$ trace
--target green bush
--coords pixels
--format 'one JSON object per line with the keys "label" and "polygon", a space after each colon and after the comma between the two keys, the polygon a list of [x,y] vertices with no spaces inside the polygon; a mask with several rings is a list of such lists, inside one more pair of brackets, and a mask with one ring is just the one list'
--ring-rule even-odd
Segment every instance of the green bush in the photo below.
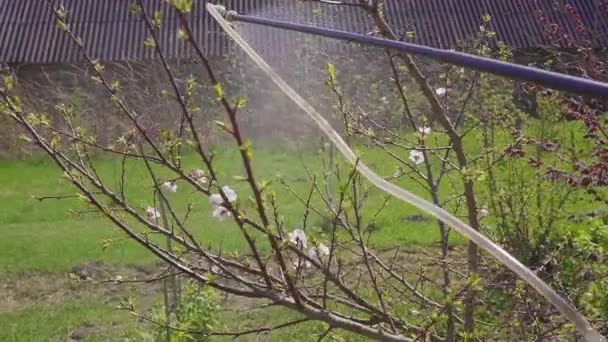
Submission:
{"label": "green bush", "polygon": [[170,313],[168,320],[164,305],[158,305],[154,308],[153,315],[154,322],[165,322],[169,324],[157,326],[155,339],[159,341],[184,342],[195,342],[206,341],[209,339],[208,334],[216,323],[216,315],[218,308],[218,300],[216,292],[212,288],[192,282],[188,282],[183,288],[174,313]]}

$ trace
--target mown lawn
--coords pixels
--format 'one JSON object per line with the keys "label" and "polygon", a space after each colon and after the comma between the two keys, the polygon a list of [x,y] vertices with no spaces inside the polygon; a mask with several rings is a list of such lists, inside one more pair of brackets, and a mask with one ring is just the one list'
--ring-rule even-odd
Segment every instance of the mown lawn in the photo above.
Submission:
{"label": "mown lawn", "polygon": [[[136,323],[114,308],[120,299],[116,294],[110,301],[95,288],[90,288],[92,295],[86,297],[86,288],[77,299],[66,295],[59,301],[36,295],[36,286],[23,297],[34,296],[20,303],[5,283],[22,283],[33,277],[64,278],[78,266],[100,261],[108,269],[119,270],[125,267],[147,267],[157,262],[145,249],[124,238],[120,231],[103,218],[87,211],[87,207],[78,198],[37,200],[34,196],[70,196],[76,194],[52,162],[43,157],[33,157],[23,161],[0,161],[0,261],[0,341],[64,340],[75,328],[87,330],[89,326],[97,327],[90,336],[111,336],[116,339],[128,335],[132,326],[124,326],[124,322]],[[277,181],[278,174],[299,193],[305,195],[310,189],[307,168],[321,176],[323,168],[320,152],[312,148],[297,150],[288,150],[279,146],[254,147],[254,166],[258,180],[272,180],[286,227],[300,227],[304,208],[286,188]],[[424,246],[438,243],[439,237],[436,222],[411,206],[392,200],[376,222],[377,230],[371,242],[378,247],[401,245]],[[246,246],[234,224],[229,221],[220,222],[212,218],[206,197],[189,189],[181,182],[178,192],[170,195],[175,207],[183,213],[190,202],[194,204],[189,224],[197,237],[207,245],[220,246],[225,251],[245,251]],[[150,179],[144,164],[129,162],[126,175],[127,185],[125,192],[132,205],[142,211],[153,202]],[[245,206],[249,205],[247,186],[233,178],[242,174],[237,150],[217,147],[215,163],[220,171],[220,181],[236,190]],[[369,147],[359,146],[358,151],[364,161],[380,174],[386,176],[394,174],[396,163]],[[97,171],[109,185],[116,185],[120,176],[120,159],[98,159]],[[385,195],[371,188],[368,202],[363,215],[368,217],[377,210]],[[245,327],[260,320],[272,320],[266,316],[285,316],[285,311],[266,313],[252,317],[244,315],[240,321]],[[428,198],[419,185],[405,178],[396,182],[405,188]],[[466,138],[471,152],[481,150],[480,137],[472,134]],[[193,153],[183,159],[186,170],[202,167]],[[453,189],[446,180],[440,189],[443,195],[451,194]],[[454,244],[464,244],[464,239],[453,232],[451,238]],[[292,338],[300,329],[285,332],[279,339]],[[308,222],[318,226],[322,225],[322,219],[313,215]],[[581,205],[565,209],[571,211],[593,206],[588,203],[577,203]],[[17,305],[2,305],[3,299],[17,300]],[[480,186],[479,198],[483,206],[485,191]],[[114,241],[104,249],[104,241]],[[322,329],[322,325],[316,324],[313,329]],[[458,188],[458,175],[453,186]],[[438,146],[446,143],[436,140]],[[110,330],[98,327],[115,327]],[[170,175],[160,172],[161,177]],[[401,151],[405,160],[407,154]],[[349,171],[343,166],[342,172]]]}
{"label": "mown lawn", "polygon": [[[42,158],[28,161],[0,161],[0,208],[0,231],[3,237],[0,241],[0,272],[45,271],[60,272],[87,261],[100,260],[111,263],[146,263],[155,261],[147,252],[130,241],[120,240],[104,250],[102,242],[107,239],[117,239],[122,236],[120,231],[99,215],[90,212],[78,198],[58,199],[51,198],[40,201],[34,197],[47,196],[72,196],[76,193],[51,161]],[[259,179],[274,180],[273,189],[277,194],[286,226],[298,227],[304,209],[288,190],[276,181],[278,174],[299,193],[305,195],[310,186],[304,165],[318,172],[320,165],[317,157],[312,151],[305,155],[299,155],[267,149],[256,151],[256,168]],[[181,186],[178,193],[171,195],[178,208],[185,209],[186,203],[195,202],[191,222],[192,229],[205,241],[220,243],[227,249],[241,250],[245,245],[231,222],[222,222],[212,219],[205,197]],[[375,241],[379,246],[396,241],[412,243],[428,243],[437,241],[436,231],[428,226],[434,226],[432,222],[425,220],[400,224],[406,217],[418,213],[415,209],[407,205],[394,202],[387,207],[378,224],[381,228]],[[136,208],[142,209],[153,202],[150,180],[142,164],[132,164],[128,168],[127,194]],[[234,152],[218,155],[217,164],[219,169],[229,175],[226,182],[240,194],[245,194],[246,185],[232,180],[238,173],[238,157]],[[100,160],[98,168],[99,173],[113,186],[120,164],[119,160]],[[385,161],[372,161],[376,168],[388,175],[392,174],[395,165]],[[381,194],[371,189],[369,212],[374,212],[380,204]],[[188,165],[196,166],[196,156],[190,156],[184,161]],[[414,189],[418,186],[412,183],[408,186]]]}
{"label": "mown lawn", "polygon": [[[25,280],[32,275],[65,276],[79,266],[96,261],[101,262],[109,268],[119,268],[125,265],[150,265],[157,262],[146,250],[123,237],[122,233],[105,219],[92,212],[77,198],[59,199],[51,198],[40,200],[35,197],[56,196],[73,196],[75,192],[50,160],[43,157],[33,157],[22,161],[0,161],[0,235],[0,273],[4,279]],[[46,298],[27,302],[24,306],[4,308],[0,305],[0,340],[29,341],[34,336],[63,340],[74,327],[105,324],[122,315],[113,308],[116,303],[108,303],[98,296],[73,300],[68,295],[63,303],[50,304]],[[306,167],[320,174],[322,167],[320,155],[316,150],[286,151],[275,147],[255,148],[255,168],[259,179],[272,180],[287,227],[299,227],[304,208],[277,179],[278,174],[303,196],[310,188]],[[377,223],[378,230],[372,243],[378,246],[388,246],[397,243],[417,245],[435,243],[439,238],[434,221],[427,218],[408,220],[408,216],[418,214],[417,210],[407,205],[393,201],[387,207]],[[224,250],[244,251],[245,245],[234,224],[213,219],[205,197],[181,185],[178,192],[171,195],[176,207],[183,212],[189,202],[195,205],[189,222],[196,235],[207,244],[221,245]],[[137,163],[128,163],[126,195],[133,205],[141,210],[153,202],[150,179],[144,165]],[[241,168],[236,150],[217,151],[216,164],[223,182],[234,188],[243,200],[247,195],[246,184],[235,181],[233,177],[239,175]],[[98,160],[97,170],[109,185],[116,185],[120,172],[120,160]],[[388,175],[394,173],[395,165],[370,153],[369,161],[380,173]],[[366,210],[368,214],[374,213],[382,201],[383,195],[370,189],[370,200]],[[183,159],[187,169],[201,167],[194,154]],[[321,218],[312,216],[310,223],[322,225]],[[404,181],[404,186],[416,189],[415,183]],[[104,241],[115,241],[104,249]]]}
{"label": "mown lawn", "polygon": [[[98,330],[100,325],[112,326],[129,319],[128,314],[102,303],[89,300],[82,301],[71,301],[57,305],[33,305],[20,310],[0,314],[0,327],[3,331],[0,335],[3,341],[56,341],[65,340],[69,336],[78,337],[79,332],[73,333],[75,328],[82,330],[82,334],[87,334],[87,340],[95,340],[102,341],[111,338],[119,337],[121,333],[125,333],[128,329],[122,326],[123,331],[116,331],[116,335]],[[95,336],[88,335],[86,330],[88,326],[95,331]]]}

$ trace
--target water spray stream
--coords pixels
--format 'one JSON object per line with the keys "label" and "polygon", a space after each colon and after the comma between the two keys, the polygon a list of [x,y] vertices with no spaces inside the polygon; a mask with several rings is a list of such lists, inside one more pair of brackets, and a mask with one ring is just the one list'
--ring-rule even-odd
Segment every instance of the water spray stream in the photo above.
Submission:
{"label": "water spray stream", "polygon": [[385,180],[366,166],[349,147],[342,138],[320,114],[282,79],[231,26],[223,17],[236,14],[232,11],[226,11],[223,7],[208,4],[207,8],[209,12],[222,28],[252,59],[273,81],[276,85],[316,123],[346,159],[363,176],[376,187],[428,213],[449,225],[488,252],[532,286],[572,322],[588,342],[606,342],[605,338],[596,331],[582,315],[578,312],[576,308],[558,294],[532,271],[499,246],[453,215],[441,208],[396,185]]}

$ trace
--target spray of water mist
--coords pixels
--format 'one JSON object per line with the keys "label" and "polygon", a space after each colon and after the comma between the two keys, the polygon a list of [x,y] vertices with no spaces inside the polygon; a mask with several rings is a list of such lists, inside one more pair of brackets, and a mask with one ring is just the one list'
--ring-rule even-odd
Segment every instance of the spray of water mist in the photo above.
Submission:
{"label": "spray of water mist", "polygon": [[230,37],[234,40],[291,100],[295,103],[315,122],[343,156],[363,176],[376,187],[420,209],[441,220],[452,227],[485,250],[527,282],[550,302],[565,316],[572,321],[578,330],[588,342],[606,342],[605,338],[596,331],[576,308],[558,294],[532,271],[499,246],[450,213],[406,190],[385,180],[360,161],[356,154],[352,151],[342,138],[320,114],[282,79],[231,26],[224,18],[224,14],[228,17],[235,12],[227,11],[222,7],[208,4],[207,8],[209,12]]}

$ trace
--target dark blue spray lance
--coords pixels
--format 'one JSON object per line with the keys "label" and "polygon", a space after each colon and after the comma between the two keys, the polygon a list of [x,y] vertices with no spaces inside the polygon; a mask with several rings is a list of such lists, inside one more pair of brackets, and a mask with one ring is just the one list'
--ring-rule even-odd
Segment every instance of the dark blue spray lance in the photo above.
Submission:
{"label": "dark blue spray lance", "polygon": [[343,40],[392,49],[423,56],[476,70],[503,76],[508,78],[534,82],[555,89],[598,98],[608,99],[608,84],[592,80],[507,62],[455,51],[435,48],[427,46],[386,39],[345,31],[258,17],[239,14],[233,11],[228,11],[225,19],[261,25]]}

